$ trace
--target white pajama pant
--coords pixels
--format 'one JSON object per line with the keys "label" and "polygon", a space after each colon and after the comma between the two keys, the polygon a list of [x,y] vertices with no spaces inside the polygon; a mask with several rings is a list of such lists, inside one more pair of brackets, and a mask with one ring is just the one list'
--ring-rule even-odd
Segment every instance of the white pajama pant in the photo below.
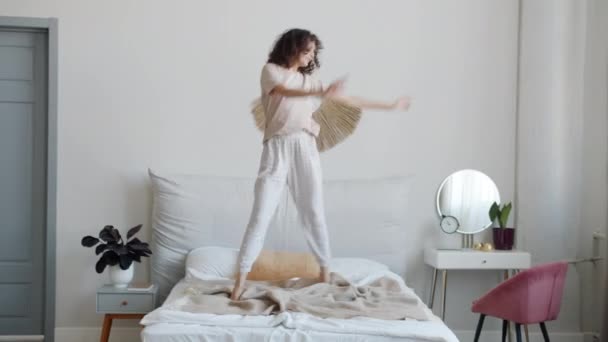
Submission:
{"label": "white pajama pant", "polygon": [[287,184],[305,229],[305,236],[309,247],[316,258],[320,266],[327,267],[330,259],[330,248],[324,210],[322,186],[322,175],[319,154],[317,148],[315,137],[306,132],[272,137],[264,143],[260,164],[259,171],[254,190],[254,202],[250,219],[243,238],[239,254],[239,269],[242,274],[250,271],[252,266],[262,249],[267,229],[277,207],[282,192]]}

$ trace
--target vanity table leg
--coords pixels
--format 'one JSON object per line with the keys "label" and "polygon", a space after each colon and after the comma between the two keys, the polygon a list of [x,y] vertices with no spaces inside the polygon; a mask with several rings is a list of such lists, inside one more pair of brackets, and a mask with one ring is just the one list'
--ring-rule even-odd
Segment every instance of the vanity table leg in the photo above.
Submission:
{"label": "vanity table leg", "polygon": [[[506,328],[507,330],[508,341],[511,342],[512,342],[512,336],[511,325],[509,321],[505,324],[507,324]],[[509,279],[510,274],[510,270],[507,269],[503,271],[503,281]]]}
{"label": "vanity table leg", "polygon": [[[519,269],[513,269],[511,270],[505,270],[504,273],[504,280],[506,280],[513,276],[514,276],[519,273]],[[525,338],[526,342],[529,342],[529,337],[528,326],[524,324],[523,327],[524,325]],[[512,335],[510,327],[510,323],[507,323],[508,335],[509,342],[513,341],[512,340]]]}
{"label": "vanity table leg", "polygon": [[[505,270],[504,277],[505,280],[509,279],[509,278],[514,276],[519,273],[519,269],[513,269],[511,270]],[[530,342],[529,337],[528,325],[524,324],[523,327],[524,327],[525,337],[526,342]],[[509,341],[512,341],[512,338],[510,326],[508,326],[508,331]]]}
{"label": "vanity table leg", "polygon": [[445,323],[445,314],[446,302],[447,282],[447,270],[442,270],[443,285],[442,304],[441,318]]}
{"label": "vanity table leg", "polygon": [[435,291],[436,291],[437,278],[438,270],[435,268],[433,271],[433,275],[432,280],[430,297],[428,302],[429,304],[429,308],[432,309],[434,304]]}
{"label": "vanity table leg", "polygon": [[[529,336],[529,332],[527,323],[522,326],[524,327],[525,337],[526,342],[528,342],[530,341]],[[520,271],[519,269],[515,269],[511,270],[513,276],[517,275]]]}

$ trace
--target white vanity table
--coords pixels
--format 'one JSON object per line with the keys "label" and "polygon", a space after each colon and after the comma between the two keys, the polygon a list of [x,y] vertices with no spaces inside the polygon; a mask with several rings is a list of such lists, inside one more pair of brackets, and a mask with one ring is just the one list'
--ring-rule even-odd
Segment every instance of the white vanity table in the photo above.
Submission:
{"label": "white vanity table", "polygon": [[505,278],[508,278],[510,272],[515,272],[519,270],[530,268],[531,264],[531,257],[530,253],[516,250],[502,251],[497,250],[488,252],[468,249],[439,249],[429,248],[424,251],[424,263],[433,268],[433,276],[431,292],[428,305],[432,309],[433,307],[439,270],[441,271],[442,283],[441,310],[441,318],[445,319],[445,311],[447,287],[447,281],[448,271],[463,270],[492,270],[505,271]]}
{"label": "white vanity table", "polygon": [[[474,236],[498,223],[502,227],[512,230],[508,224],[511,205],[506,212],[504,206],[500,210],[500,194],[497,186],[489,176],[477,170],[465,169],[454,172],[444,179],[437,190],[436,207],[440,221],[439,228],[446,234],[460,233],[462,237],[462,244],[459,248],[447,249],[427,248],[424,252],[424,262],[433,269],[432,285],[428,305],[432,310],[440,271],[442,280],[441,311],[441,317],[445,322],[447,283],[448,271],[468,270],[485,271],[496,271],[503,272],[503,279],[507,279],[518,271],[531,268],[531,256],[529,252],[514,250],[507,250],[513,246],[514,234],[508,238],[500,237],[505,231],[497,232],[499,247],[506,250],[496,250],[491,246],[485,250],[473,249],[475,245]],[[509,340],[511,342],[511,330],[508,324]],[[528,341],[527,326],[523,326],[526,332],[526,340]]]}

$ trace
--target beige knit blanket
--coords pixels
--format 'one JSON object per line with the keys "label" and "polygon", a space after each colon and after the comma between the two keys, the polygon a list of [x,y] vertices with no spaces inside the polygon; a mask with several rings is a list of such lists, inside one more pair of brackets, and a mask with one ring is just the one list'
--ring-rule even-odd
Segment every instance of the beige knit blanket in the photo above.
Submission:
{"label": "beige knit blanket", "polygon": [[163,305],[165,309],[199,313],[254,315],[268,315],[284,311],[302,312],[325,318],[350,318],[359,316],[390,320],[414,319],[419,320],[430,320],[429,315],[424,311],[419,298],[402,290],[397,281],[389,277],[383,277],[363,286],[354,286],[336,273],[332,273],[330,283],[321,283],[308,279],[294,279],[283,281],[249,281],[239,301],[233,301],[229,299],[234,282],[229,280],[190,281],[185,288],[184,294],[176,299]]}

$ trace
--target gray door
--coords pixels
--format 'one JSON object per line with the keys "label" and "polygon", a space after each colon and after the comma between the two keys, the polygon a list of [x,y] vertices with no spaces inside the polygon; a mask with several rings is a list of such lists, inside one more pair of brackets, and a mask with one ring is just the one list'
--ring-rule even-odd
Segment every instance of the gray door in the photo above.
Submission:
{"label": "gray door", "polygon": [[43,303],[45,211],[46,205],[46,172],[47,78],[47,33],[32,30],[20,31],[0,28],[0,335],[43,335]]}

